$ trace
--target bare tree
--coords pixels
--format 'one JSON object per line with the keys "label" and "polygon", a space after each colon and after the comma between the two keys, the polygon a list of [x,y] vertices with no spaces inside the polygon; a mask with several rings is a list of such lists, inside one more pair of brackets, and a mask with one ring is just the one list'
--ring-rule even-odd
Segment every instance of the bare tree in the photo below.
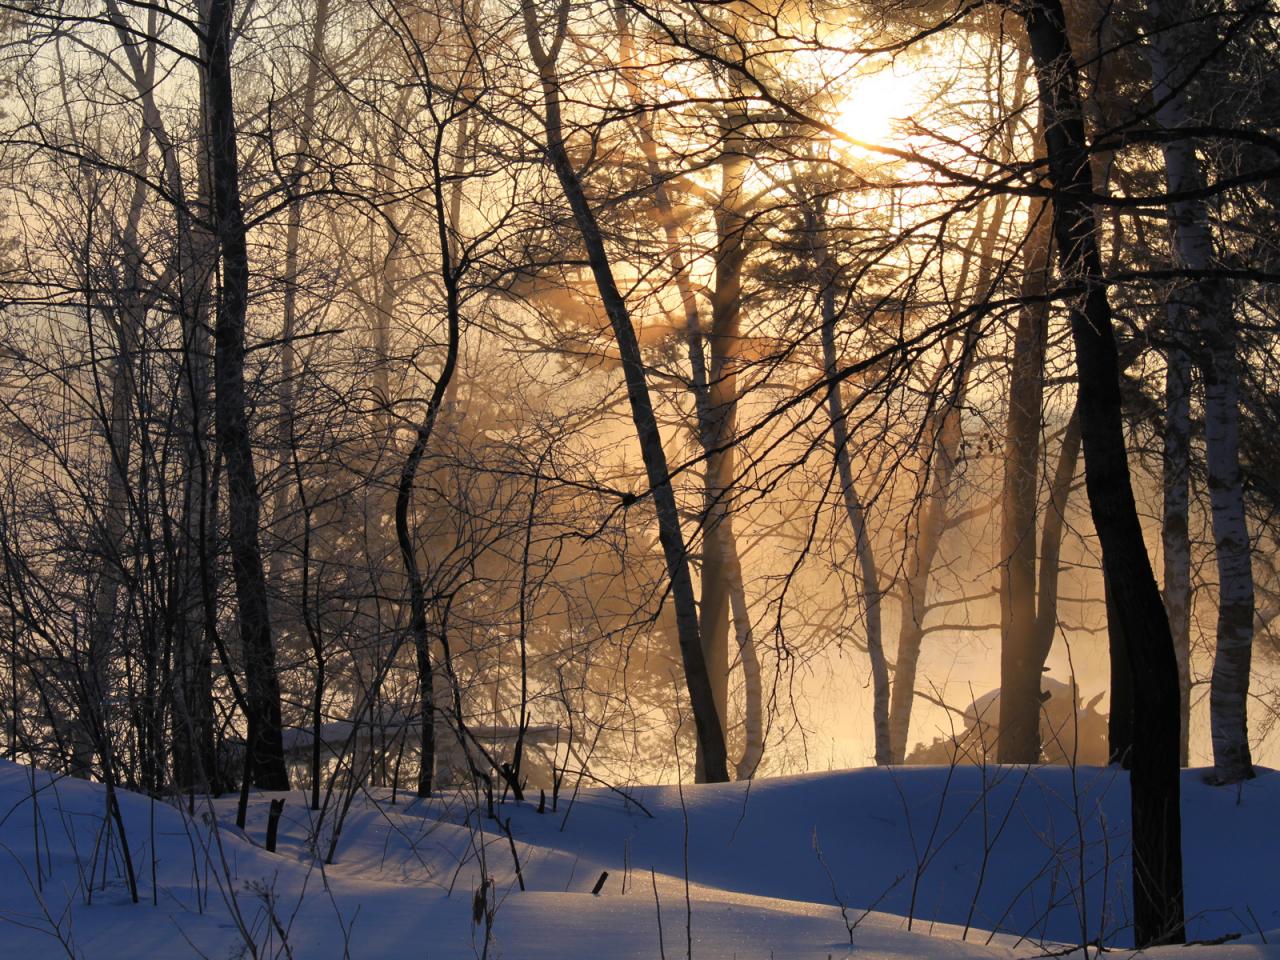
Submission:
{"label": "bare tree", "polygon": [[241,642],[245,652],[246,694],[246,773],[256,785],[268,789],[288,789],[288,776],[284,763],[280,695],[259,537],[260,500],[257,488],[245,398],[245,320],[248,301],[249,263],[239,181],[238,141],[232,92],[232,52],[234,0],[210,0],[204,25],[206,40],[204,59],[210,147],[212,209],[222,262],[222,281],[214,332],[215,358],[215,415],[219,447],[226,465],[228,497],[227,507]]}
{"label": "bare tree", "polygon": [[1116,627],[1122,637],[1134,684],[1134,743],[1130,771],[1133,832],[1134,937],[1139,946],[1184,941],[1184,925],[1178,766],[1178,690],[1176,661],[1168,622],[1146,551],[1134,501],[1120,414],[1119,363],[1108,296],[1103,280],[1095,217],[1089,202],[1094,193],[1085,135],[1077,68],[1071,52],[1061,4],[1056,0],[1037,0],[1023,10],[1044,114],[1049,180],[1055,192],[1054,232],[1062,276],[1082,288],[1070,313],[1077,365],[1086,482],[1093,519],[1102,546],[1104,573]]}
{"label": "bare tree", "polygon": [[[1167,514],[1171,514],[1170,542],[1166,546],[1167,579],[1172,578],[1166,600],[1176,625],[1180,660],[1186,662],[1189,655],[1183,652],[1187,609],[1184,545],[1186,520],[1185,499],[1189,387],[1184,357],[1192,334],[1200,340],[1194,352],[1204,377],[1205,442],[1218,578],[1217,642],[1210,693],[1211,727],[1216,781],[1229,784],[1253,776],[1247,727],[1247,712],[1254,625],[1254,582],[1239,449],[1239,361],[1235,318],[1230,283],[1214,270],[1214,247],[1205,200],[1195,198],[1206,182],[1191,138],[1179,137],[1162,141],[1168,191],[1175,196],[1191,195],[1170,203],[1174,262],[1197,276],[1179,289],[1171,303],[1167,387],[1170,414],[1166,444],[1168,472],[1166,483]],[[1197,61],[1192,48],[1176,30],[1177,19],[1160,0],[1147,0],[1147,14],[1152,26],[1147,54],[1151,64],[1157,121],[1171,134],[1193,123],[1186,101],[1187,70]],[[1181,687],[1185,701],[1190,676],[1180,665]]]}
{"label": "bare tree", "polygon": [[551,42],[545,45],[539,15],[531,0],[523,0],[521,7],[527,42],[539,75],[547,153],[570,206],[621,357],[631,411],[658,520],[659,535],[667,565],[676,616],[679,643],[702,761],[701,773],[708,782],[722,782],[728,779],[727,754],[721,721],[702,643],[685,545],[666,458],[650,398],[643,361],[628,309],[616,282],[596,219],[566,147],[561,110],[560,80],[556,63],[568,32],[569,0],[559,0],[554,12]]}

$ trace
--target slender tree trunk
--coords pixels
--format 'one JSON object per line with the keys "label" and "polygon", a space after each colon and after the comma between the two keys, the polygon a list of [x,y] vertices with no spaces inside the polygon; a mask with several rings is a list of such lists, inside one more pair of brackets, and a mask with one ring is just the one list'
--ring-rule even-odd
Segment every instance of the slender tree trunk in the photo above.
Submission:
{"label": "slender tree trunk", "polygon": [[1000,590],[1002,636],[999,735],[997,754],[1000,763],[1031,764],[1039,761],[1040,745],[1041,678],[1048,649],[1040,650],[1036,626],[1037,588],[1037,558],[1036,541],[1039,488],[1040,441],[1048,315],[1047,293],[1052,219],[1051,204],[1041,202],[1031,210],[1031,228],[1027,238],[1022,292],[1030,301],[1019,311],[1013,347],[1006,433],[1005,468],[1002,503]]}
{"label": "slender tree trunk", "polygon": [[209,325],[211,281],[216,262],[216,242],[208,233],[192,223],[192,243],[181,296],[184,347],[183,368],[183,470],[184,478],[183,531],[180,560],[183,606],[181,635],[177,643],[182,669],[178,671],[178,697],[184,701],[184,736],[179,738],[187,742],[189,778],[181,785],[216,793],[222,789],[214,746],[215,721],[212,682],[214,638],[206,635],[207,621],[203,612],[202,569],[212,567],[212,557],[201,558],[199,554],[212,552],[211,538],[203,533],[214,510],[214,492],[209,481],[210,396],[211,392]]}
{"label": "slender tree trunk", "polygon": [[[948,499],[963,437],[962,412],[979,331],[977,320],[971,320],[963,334],[953,334],[947,351],[958,345],[960,352],[951,393],[931,416],[925,448],[933,453],[930,466],[931,484],[917,515],[915,534],[909,534],[905,581],[900,594],[901,610],[889,713],[889,729],[892,763],[903,764],[907,753],[916,674],[924,633],[924,619],[928,609],[927,594],[933,564],[946,525]],[[975,226],[956,289],[966,292],[972,259],[977,254],[978,270],[974,288],[980,298],[987,295],[992,276],[995,247],[1007,208],[1007,200],[997,200],[989,220]],[[929,392],[936,395],[942,388],[941,370]]]}
{"label": "slender tree trunk", "polygon": [[[813,225],[816,259],[822,284],[820,295],[822,327],[821,332],[825,376],[830,380],[827,403],[842,500],[854,539],[863,608],[863,618],[872,677],[873,701],[874,761],[879,766],[894,762],[890,724],[890,687],[887,660],[884,649],[881,616],[881,591],[879,573],[866,523],[865,512],[856,488],[849,449],[849,437],[841,385],[834,377],[838,364],[835,337],[836,314],[835,293],[835,273],[825,235],[825,216],[819,207]],[[905,728],[901,742],[905,743]]]}
{"label": "slender tree trunk", "polygon": [[728,781],[727,754],[721,721],[702,645],[687,551],[665,453],[649,393],[643,360],[627,306],[616,282],[596,218],[566,149],[560,111],[560,88],[555,63],[568,29],[569,4],[564,0],[557,5],[553,43],[544,47],[536,12],[530,0],[521,1],[527,43],[540,76],[544,105],[544,125],[548,155],[571,209],[620,353],[629,401],[654,505],[675,608],[678,638],[702,762],[702,778],[713,783]]}
{"label": "slender tree trunk", "polygon": [[373,382],[378,422],[380,427],[379,440],[384,444],[390,444],[395,433],[394,401],[391,386],[391,328],[398,304],[402,277],[400,265],[405,239],[396,207],[392,204],[383,214],[386,248],[380,272],[377,296],[365,309],[369,322],[374,356],[371,378]]}
{"label": "slender tree trunk", "polygon": [[1190,666],[1191,553],[1189,533],[1189,469],[1191,380],[1190,361],[1185,346],[1188,333],[1185,310],[1172,302],[1168,308],[1165,396],[1165,424],[1162,453],[1162,511],[1163,595],[1178,663],[1180,703],[1180,764],[1186,767],[1189,757],[1190,689],[1191,685]]}
{"label": "slender tree trunk", "polygon": [[[209,460],[211,374],[211,349],[209,339],[211,294],[218,256],[216,237],[194,219],[180,210],[178,254],[179,302],[183,336],[182,382],[180,387],[183,479],[182,536],[179,552],[181,610],[178,639],[175,644],[175,692],[181,729],[175,739],[175,768],[179,776],[177,787],[217,794],[223,786],[217,763],[214,734],[215,718],[212,682],[214,637],[208,634],[209,622],[204,610],[203,570],[212,570],[214,544],[207,534],[214,511],[215,491],[210,481],[211,467]],[[211,207],[207,154],[202,141],[199,154],[196,206],[209,214]],[[166,137],[163,147],[169,184],[174,196],[184,196],[179,159]]]}
{"label": "slender tree trunk", "polygon": [[[674,211],[661,170],[649,113],[640,110],[636,120],[647,172],[654,189],[655,217],[666,238],[672,270],[683,308],[699,441],[708,463],[704,484],[705,516],[700,630],[707,636],[709,616],[718,616],[721,629],[727,631],[723,594],[727,594],[744,682],[744,751],[735,768],[739,780],[753,775],[763,756],[763,686],[729,503],[722,503],[718,484],[732,481],[734,452],[715,453],[729,438],[719,436],[727,419],[713,412],[715,402],[728,400],[735,408],[729,426],[736,417],[736,381],[728,397],[713,398],[697,301],[684,259]],[[722,209],[717,223],[738,231],[737,237],[718,232],[722,253],[717,260],[717,317],[731,319],[736,328],[740,299],[742,263],[745,257],[740,234],[745,221],[741,196],[745,159],[741,155],[741,135],[726,129],[725,159],[722,168],[722,203],[732,204]],[[624,7],[615,6],[624,79],[633,103],[640,104],[642,95],[630,71],[635,67],[634,47]],[[728,371],[728,378],[737,379],[730,365],[733,353],[716,360],[716,348],[736,350],[736,337],[714,339],[712,366]],[[721,717],[727,722],[728,666],[726,662]],[[714,655],[708,651],[709,667],[714,674]],[[731,157],[730,140],[739,141]]]}
{"label": "slender tree trunk", "polygon": [[[421,720],[420,763],[417,793],[424,798],[432,793],[436,752],[437,677],[432,664],[426,595],[408,519],[417,473],[436,425],[457,368],[461,337],[460,267],[454,255],[455,239],[444,185],[446,173],[443,163],[445,124],[438,124],[432,154],[432,195],[442,283],[445,291],[445,317],[447,328],[446,356],[431,393],[424,418],[417,430],[414,443],[406,459],[399,478],[395,511],[396,533],[410,594],[410,633],[415,647]],[[443,623],[436,632],[445,630]]]}
{"label": "slender tree trunk", "polygon": [[1030,0],[1023,8],[1043,108],[1050,183],[1055,190],[1055,237],[1062,276],[1085,291],[1071,309],[1087,492],[1102,550],[1104,574],[1132,675],[1144,681],[1134,684],[1134,742],[1130,778],[1135,942],[1139,948],[1184,940],[1178,736],[1178,694],[1177,667],[1169,625],[1146,550],[1132,490],[1121,416],[1118,355],[1098,245],[1098,228],[1090,200],[1094,192],[1083,119],[1077,66],[1072,56],[1060,0]]}
{"label": "slender tree trunk", "polygon": [[1058,589],[1060,574],[1060,561],[1067,506],[1078,463],[1081,444],[1080,417],[1074,408],[1064,430],[1058,459],[1049,490],[1049,508],[1046,512],[1041,532],[1040,561],[1038,576],[1035,650],[1039,652],[1041,665],[1047,657],[1057,628]]}
{"label": "slender tree trunk", "polygon": [[[212,515],[213,502],[207,457],[209,432],[208,399],[210,393],[208,323],[211,278],[217,263],[216,240],[181,202],[175,206],[176,226],[173,272],[183,343],[178,394],[179,454],[183,489],[179,540],[176,552],[176,613],[170,681],[174,718],[172,774],[177,788],[216,793],[220,788],[214,743],[214,711],[212,689],[212,639],[207,635],[202,599],[201,571],[212,563],[196,554],[210,548],[210,538],[202,534],[202,519]],[[143,111],[144,136],[152,136],[160,152],[165,183],[174,199],[188,195],[178,152],[168,134],[155,99],[156,48],[153,41],[140,42],[115,0],[106,0],[106,10],[131,69],[134,88]],[[198,143],[197,190],[193,205],[211,220],[206,137]],[[156,22],[154,11],[148,21],[147,36],[154,37]],[[139,209],[145,194],[134,195]]]}
{"label": "slender tree trunk", "polygon": [[[737,362],[739,350],[742,273],[745,255],[743,201],[743,181],[748,164],[742,126],[746,117],[732,110],[720,120],[721,144],[721,190],[715,217],[717,236],[711,327],[707,341],[710,351],[708,378],[708,423],[705,432],[706,470],[700,615],[699,630],[723,737],[727,738],[729,653],[730,571],[737,560],[731,525],[733,512],[737,394]],[[702,769],[701,752],[696,763]]]}
{"label": "slender tree trunk", "polygon": [[910,548],[901,600],[902,605],[889,716],[892,763],[901,765],[906,758],[917,668],[923,639],[929,581],[933,564],[946,525],[948,496],[958,459],[963,430],[960,411],[967,389],[968,370],[976,335],[976,326],[971,326],[965,333],[960,362],[963,366],[959,372],[954,394],[935,415],[938,422],[932,438],[933,462],[931,471],[932,483],[920,510]]}
{"label": "slender tree trunk", "polygon": [[255,785],[270,790],[289,789],[284,759],[280,694],[259,539],[260,498],[257,488],[246,408],[244,365],[249,270],[245,227],[241,204],[231,76],[232,25],[234,0],[210,0],[207,10],[207,100],[213,209],[222,262],[222,284],[214,333],[215,411],[217,434],[227,473],[229,537],[238,608],[238,622],[244,657],[246,685],[248,769]]}
{"label": "slender tree trunk", "polygon": [[734,771],[738,780],[752,779],[762,760],[764,752],[763,695],[762,673],[751,622],[736,539],[730,518],[727,525],[728,548],[726,554],[727,564],[726,577],[730,598],[735,637],[744,682],[744,732],[743,751]]}
{"label": "slender tree trunk", "polygon": [[[98,567],[92,617],[89,623],[87,661],[81,676],[81,732],[74,740],[73,774],[88,776],[94,747],[99,754],[105,775],[109,765],[110,737],[108,682],[107,678],[121,592],[127,588],[124,557],[130,502],[130,462],[133,452],[132,399],[135,387],[135,366],[140,335],[146,324],[147,305],[144,293],[138,235],[147,195],[144,181],[155,136],[144,118],[133,168],[137,177],[120,240],[122,262],[121,283],[111,302],[101,302],[101,312],[110,329],[113,359],[112,372],[103,408],[105,438],[107,447],[106,498],[97,527]],[[145,779],[147,789],[155,789],[153,764],[144,745],[146,725],[135,716],[143,765],[151,776]],[[88,259],[86,249],[86,286],[90,288]]]}
{"label": "slender tree trunk", "polygon": [[97,525],[97,574],[92,616],[89,626],[87,655],[80,679],[80,727],[74,740],[73,774],[84,778],[91,774],[93,753],[95,748],[106,764],[104,738],[111,736],[106,711],[109,702],[107,674],[116,626],[116,613],[125,584],[123,558],[128,525],[129,467],[132,447],[131,402],[138,323],[136,298],[128,290],[122,295],[129,301],[115,309],[117,329],[113,330],[115,353],[104,411],[106,419],[104,433],[107,446],[106,496]]}
{"label": "slender tree trunk", "polygon": [[[281,368],[277,395],[278,417],[276,436],[276,456],[283,469],[296,454],[296,433],[298,357],[295,343],[298,330],[298,281],[303,201],[296,198],[287,209],[284,250],[284,282],[280,354]],[[330,6],[329,0],[316,0],[305,76],[302,89],[302,108],[297,130],[297,158],[289,174],[288,191],[294,191],[307,163],[314,125],[316,100]],[[278,595],[283,594],[286,552],[282,547],[292,539],[290,484],[282,480],[277,486],[271,504],[271,520],[279,542],[269,558],[268,577]]]}
{"label": "slender tree trunk", "polygon": [[[1219,585],[1216,653],[1210,687],[1211,732],[1216,782],[1231,783],[1254,776],[1246,723],[1254,623],[1254,586],[1239,456],[1239,363],[1232,293],[1226,280],[1208,274],[1214,265],[1213,240],[1206,205],[1202,199],[1185,199],[1170,204],[1175,264],[1201,273],[1176,291],[1171,308],[1171,343],[1194,329],[1201,339],[1197,357],[1204,377],[1205,434],[1209,489]],[[1165,0],[1148,0],[1147,9],[1151,25],[1149,51],[1157,120],[1165,130],[1176,130],[1193,123],[1186,102],[1186,71],[1196,60],[1179,42],[1172,28],[1182,11],[1166,10]],[[1182,449],[1172,451],[1174,474],[1171,485],[1166,477],[1166,500],[1182,510],[1171,533],[1177,535],[1178,520],[1184,529],[1174,551],[1176,587],[1181,590],[1178,628],[1183,630],[1190,599],[1182,568],[1186,520],[1186,434],[1177,437]],[[1205,180],[1191,138],[1168,140],[1162,145],[1168,189],[1175,194],[1202,190]],[[1170,347],[1169,376],[1174,385],[1181,418],[1189,380],[1181,350]],[[1189,670],[1179,670],[1181,675],[1189,686]],[[1176,426],[1185,431],[1185,421]]]}

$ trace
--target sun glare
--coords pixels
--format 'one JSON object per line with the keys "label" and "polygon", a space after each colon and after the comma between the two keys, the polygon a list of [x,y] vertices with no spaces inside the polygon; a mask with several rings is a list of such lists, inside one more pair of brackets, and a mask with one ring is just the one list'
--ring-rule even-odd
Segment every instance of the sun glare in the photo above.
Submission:
{"label": "sun glare", "polygon": [[857,80],[841,103],[833,123],[836,129],[847,136],[862,143],[884,145],[890,144],[898,137],[900,123],[909,118],[918,106],[916,85],[911,78],[896,74],[891,68]]}

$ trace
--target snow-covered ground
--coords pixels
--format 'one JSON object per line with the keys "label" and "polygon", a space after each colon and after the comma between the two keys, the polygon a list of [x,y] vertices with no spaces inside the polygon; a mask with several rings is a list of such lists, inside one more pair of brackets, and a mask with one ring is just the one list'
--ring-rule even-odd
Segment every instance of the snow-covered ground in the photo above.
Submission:
{"label": "snow-covered ground", "polygon": [[[261,849],[269,798],[255,795],[246,832],[234,828],[234,800],[195,804],[195,815],[127,793],[118,795],[141,903],[132,904],[117,831],[106,822],[104,788],[0,762],[0,957],[164,958],[189,956],[499,958],[868,958],[1033,957],[1089,938],[1122,944],[1128,939],[1127,780],[1113,770],[935,768],[867,769],[716,786],[581,790],[540,815],[533,804],[502,803],[495,823],[467,796],[391,805],[387,797],[356,797],[343,824],[332,865],[320,865],[332,837],[326,825],[318,839],[301,793],[288,794],[276,854]],[[1241,934],[1227,943],[1150,952],[1175,957],[1279,957],[1280,921],[1280,774],[1265,772],[1239,789],[1211,789],[1187,772],[1183,804],[1189,934],[1198,940]],[[475,896],[485,877],[493,879],[488,946],[484,903]],[[607,870],[599,896],[590,892]]]}

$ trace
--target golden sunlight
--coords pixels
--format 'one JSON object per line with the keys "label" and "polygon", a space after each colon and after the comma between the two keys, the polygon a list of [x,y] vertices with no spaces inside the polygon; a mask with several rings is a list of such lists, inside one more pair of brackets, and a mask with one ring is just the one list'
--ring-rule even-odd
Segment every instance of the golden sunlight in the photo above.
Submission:
{"label": "golden sunlight", "polygon": [[865,144],[888,144],[896,138],[900,122],[909,118],[919,107],[919,88],[913,77],[900,75],[890,68],[857,79],[848,94],[842,99],[832,125],[844,135]]}

